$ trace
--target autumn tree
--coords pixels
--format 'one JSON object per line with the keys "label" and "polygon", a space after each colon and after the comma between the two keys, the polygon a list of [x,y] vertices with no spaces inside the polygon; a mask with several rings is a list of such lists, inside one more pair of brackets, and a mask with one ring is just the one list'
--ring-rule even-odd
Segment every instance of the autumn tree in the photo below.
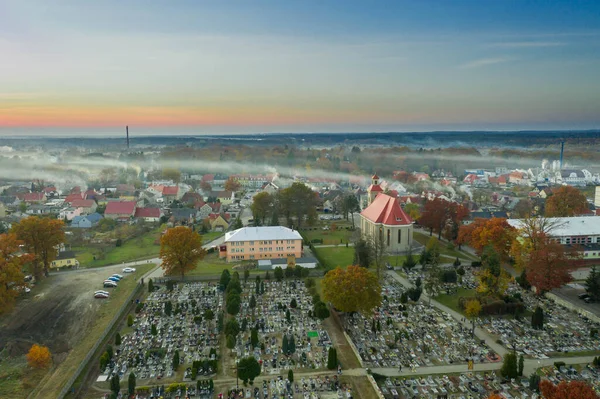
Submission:
{"label": "autumn tree", "polygon": [[430,229],[430,235],[434,232],[438,233],[438,239],[441,239],[442,233],[446,238],[456,240],[461,222],[470,214],[467,208],[457,203],[447,201],[439,197],[430,201],[426,201],[423,212],[419,220],[419,224]]}
{"label": "autumn tree", "polygon": [[546,399],[599,399],[600,397],[589,384],[583,381],[561,381],[557,386],[548,380],[542,380],[539,385],[542,396]]}
{"label": "autumn tree", "polygon": [[208,193],[212,191],[212,187],[209,182],[203,181],[200,183],[200,187],[201,189],[204,193]]}
{"label": "autumn tree", "polygon": [[474,222],[467,226],[461,226],[457,238],[458,244],[468,244],[480,254],[483,253],[484,248],[491,246],[500,256],[501,260],[507,260],[509,256],[510,251],[515,235],[515,229],[509,224],[505,218],[495,218],[487,219],[477,218]]}
{"label": "autumn tree", "polygon": [[368,268],[372,262],[372,249],[368,241],[364,239],[359,239],[361,240],[356,241],[354,245],[354,257],[353,264],[358,265],[365,268]]}
{"label": "autumn tree", "polygon": [[304,184],[299,182],[295,182],[289,187],[279,191],[277,197],[277,201],[281,214],[286,217],[287,224],[291,225],[294,218],[296,222],[296,226],[300,227],[306,218],[309,225],[312,225],[316,219],[316,209],[319,202],[318,193],[312,191],[309,187]]}
{"label": "autumn tree", "polygon": [[197,262],[204,258],[206,252],[202,247],[202,237],[198,234],[187,227],[183,226],[179,226],[167,230],[160,240],[161,246],[159,256],[162,262],[161,265],[164,270],[166,275],[180,274],[183,280],[185,273],[196,268]]}
{"label": "autumn tree", "polygon": [[530,253],[529,259],[526,266],[526,277],[528,282],[536,288],[536,293],[540,295],[555,288],[559,288],[573,279],[570,272],[580,264],[581,260],[581,254],[574,248],[566,248],[561,244],[546,238],[538,244],[538,248]]}
{"label": "autumn tree", "polygon": [[256,224],[256,221],[260,221],[263,226],[265,223],[265,219],[271,214],[273,210],[274,200],[273,196],[266,192],[260,192],[253,197],[253,202],[250,207]]}
{"label": "autumn tree", "polygon": [[340,267],[330,271],[325,276],[322,283],[324,299],[332,303],[334,307],[344,312],[359,312],[364,315],[370,314],[374,308],[381,304],[381,288],[377,276],[373,273],[364,268],[357,266],[348,266],[345,270]]}
{"label": "autumn tree", "polygon": [[225,181],[224,187],[226,191],[236,192],[241,190],[241,185],[238,180],[232,177],[229,177],[226,182]]}
{"label": "autumn tree", "polygon": [[482,258],[482,267],[476,276],[478,284],[476,289],[479,294],[495,297],[501,297],[507,289],[511,278],[509,274],[502,268],[499,256],[495,250],[490,246],[483,251]]}
{"label": "autumn tree", "polygon": [[34,368],[46,368],[50,366],[52,359],[50,351],[47,347],[42,345],[34,344],[30,349],[27,355],[28,364]]}
{"label": "autumn tree", "polygon": [[404,208],[404,212],[414,221],[420,220],[419,219],[421,215],[420,209],[418,205],[413,203],[407,203]]}
{"label": "autumn tree", "polygon": [[35,256],[32,262],[33,268],[33,275],[39,280],[43,275],[48,276],[50,264],[55,260],[58,254],[58,247],[65,242],[64,223],[62,220],[30,216],[13,225],[12,232],[16,234],[18,238],[23,241],[27,251]]}
{"label": "autumn tree", "polygon": [[478,317],[482,309],[481,303],[476,299],[472,299],[467,302],[466,301],[465,310],[465,315],[472,320],[472,336],[474,336],[475,328],[475,321],[476,317]]}
{"label": "autumn tree", "polygon": [[545,216],[550,217],[570,217],[584,213],[588,210],[587,200],[584,194],[576,188],[571,186],[565,185],[554,191],[553,194],[546,199],[545,208]]}
{"label": "autumn tree", "polygon": [[16,234],[0,234],[0,315],[9,311],[13,308],[15,301],[20,289],[23,288],[24,276],[22,272],[24,265],[32,261],[34,257],[28,254],[20,255],[20,246],[23,242],[17,239]]}
{"label": "autumn tree", "polygon": [[173,168],[166,168],[162,170],[162,178],[166,180],[172,180],[175,184],[179,184],[181,180],[181,174],[180,170]]}

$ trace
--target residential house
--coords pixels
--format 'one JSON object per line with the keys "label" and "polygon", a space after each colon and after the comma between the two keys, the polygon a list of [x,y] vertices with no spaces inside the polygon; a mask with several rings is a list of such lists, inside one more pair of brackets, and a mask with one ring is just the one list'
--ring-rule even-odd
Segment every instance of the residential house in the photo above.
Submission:
{"label": "residential house", "polygon": [[221,212],[222,204],[219,202],[211,202],[207,204],[211,207],[212,213],[219,213]]}
{"label": "residential house", "polygon": [[58,217],[60,219],[69,221],[73,220],[76,216],[80,216],[82,212],[82,208],[81,208],[68,207],[63,209],[59,212]]}
{"label": "residential house", "polygon": [[528,174],[526,172],[518,171],[514,171],[509,174],[509,182],[516,185],[525,185],[529,184]]}
{"label": "residential house", "polygon": [[57,198],[59,195],[59,193],[55,186],[49,186],[48,187],[44,187],[42,190],[45,194],[47,198]]}
{"label": "residential house", "polygon": [[227,212],[222,214],[210,214],[209,219],[211,227],[211,230],[220,232],[225,231],[229,228],[231,217]]}
{"label": "residential house", "polygon": [[539,192],[539,197],[543,199],[545,199],[551,195],[552,195],[552,189],[548,187],[547,187],[543,189]]}
{"label": "residential house", "polygon": [[184,225],[192,224],[199,220],[199,213],[197,210],[188,208],[175,208],[177,209],[172,209],[170,221],[175,224],[179,224]]}
{"label": "residential house", "polygon": [[361,214],[361,236],[365,239],[377,239],[382,241],[387,251],[394,252],[405,252],[411,247],[413,232],[413,221],[402,209],[398,199],[382,193],[380,193]]}
{"label": "residential house", "polygon": [[225,183],[228,179],[229,177],[226,175],[220,174],[216,174],[213,176],[213,180],[212,183],[208,182],[213,186],[220,187],[223,187]]}
{"label": "residential house", "polygon": [[97,225],[99,221],[103,218],[101,214],[95,213],[91,213],[93,214],[76,216],[72,219],[70,227],[75,228],[91,228]]}
{"label": "residential house", "polygon": [[72,193],[67,196],[64,201],[64,203],[71,204],[73,201],[86,199],[84,195],[80,192],[78,193]]}
{"label": "residential house", "polygon": [[[210,214],[213,213],[213,209],[210,204],[204,202],[200,202],[195,204],[194,208],[198,211],[198,218],[199,220],[203,220],[209,217]],[[220,203],[219,206],[220,208]]]}
{"label": "residential house", "polygon": [[419,172],[414,172],[413,175],[416,180],[416,181],[420,181],[429,180],[430,178],[430,177],[427,173]]}
{"label": "residential house", "polygon": [[18,196],[9,195],[11,196],[0,196],[0,203],[2,203],[6,208],[18,206],[21,201],[16,197]]}
{"label": "residential house", "polygon": [[[556,172],[556,182],[560,184],[564,184],[572,186],[577,186],[579,187],[586,186],[588,179],[591,181],[591,173],[586,170],[570,170],[564,169]],[[586,177],[586,171],[589,176],[590,177]]]}
{"label": "residential house", "polygon": [[180,186],[164,186],[162,192],[162,197],[164,198],[164,202],[169,204],[178,199],[181,198],[179,187]]}
{"label": "residential house", "polygon": [[45,202],[47,200],[46,196],[44,192],[30,192],[32,193],[28,193],[22,194],[22,200],[27,203],[29,204],[33,204],[37,203],[37,204]]}
{"label": "residential house", "polygon": [[81,215],[90,214],[95,212],[97,208],[97,205],[95,201],[91,199],[82,199],[80,200],[73,200],[71,203],[71,207],[76,208],[81,208]]}
{"label": "residential house", "polygon": [[146,207],[142,208],[136,208],[134,219],[141,219],[147,222],[159,222],[162,215],[161,209],[156,207]]}
{"label": "residential house", "polygon": [[78,267],[79,263],[77,260],[73,251],[60,251],[56,259],[51,262],[50,268],[74,267]]}
{"label": "residential house", "polygon": [[133,197],[135,196],[135,192],[136,190],[134,186],[129,184],[117,184],[116,189],[116,194],[121,197],[121,196],[128,197]]}
{"label": "residential house", "polygon": [[244,188],[251,189],[255,189],[263,187],[267,183],[273,178],[268,176],[257,174],[259,175],[247,174],[234,174],[229,177],[235,180]]}
{"label": "residential house", "polygon": [[185,204],[193,204],[204,201],[203,200],[203,196],[198,193],[192,191],[188,191],[182,196],[180,201]]}
{"label": "residential house", "polygon": [[235,198],[235,193],[231,191],[227,191],[223,190],[224,191],[212,191],[209,196],[218,199],[220,203],[224,205],[228,205],[234,202]]}
{"label": "residential house", "polygon": [[272,195],[276,194],[279,190],[279,187],[275,184],[271,182],[269,182],[263,186],[262,191],[264,191]]}
{"label": "residential house", "polygon": [[123,221],[129,220],[134,216],[137,205],[135,201],[112,201],[107,203],[106,208],[104,213],[104,217],[118,220]]}
{"label": "residential house", "polygon": [[219,256],[226,259],[229,262],[241,260],[279,259],[291,256],[298,258],[302,258],[302,237],[297,231],[281,226],[268,226],[264,227],[244,227],[225,234],[225,239],[224,244],[219,247]]}

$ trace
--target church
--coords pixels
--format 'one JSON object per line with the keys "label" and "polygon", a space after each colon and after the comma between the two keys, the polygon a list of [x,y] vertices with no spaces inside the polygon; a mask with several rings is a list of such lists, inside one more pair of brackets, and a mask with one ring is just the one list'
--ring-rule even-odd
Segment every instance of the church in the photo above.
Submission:
{"label": "church", "polygon": [[364,239],[372,239],[377,233],[384,243],[386,251],[396,253],[401,252],[405,252],[410,248],[413,238],[413,222],[409,216],[403,211],[399,203],[398,199],[385,194],[379,183],[379,177],[375,174],[372,178],[372,183],[368,190],[368,205],[361,213],[361,237]]}

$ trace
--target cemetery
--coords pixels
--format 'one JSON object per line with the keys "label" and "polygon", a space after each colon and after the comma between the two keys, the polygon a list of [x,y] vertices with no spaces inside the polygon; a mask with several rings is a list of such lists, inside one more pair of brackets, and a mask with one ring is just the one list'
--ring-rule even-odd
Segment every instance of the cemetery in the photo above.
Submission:
{"label": "cemetery", "polygon": [[[280,374],[289,369],[300,370],[326,369],[328,350],[332,344],[328,333],[319,319],[313,316],[313,300],[307,289],[303,280],[292,280],[276,281],[266,280],[261,282],[248,282],[243,285],[240,310],[236,317],[240,330],[235,341],[235,346],[232,350],[232,358],[231,368],[235,370],[235,364],[239,359],[254,356],[262,364],[262,375]],[[256,330],[255,342],[253,346],[252,328]]]}
{"label": "cemetery", "polygon": [[[215,374],[219,349],[219,332],[216,317],[222,312],[223,300],[216,284],[203,282],[171,285],[172,291],[164,287],[149,294],[145,302],[138,304],[135,318],[131,326],[132,331],[124,335],[120,343],[101,366],[103,373],[97,380],[106,381],[116,374],[122,380],[127,378],[128,374],[133,371],[139,381],[144,384],[161,383],[165,380],[190,381],[200,376],[206,377]],[[176,369],[183,371],[183,375],[176,375]],[[175,357],[179,359],[176,365]]]}
{"label": "cemetery", "polygon": [[405,367],[432,366],[465,363],[471,358],[476,363],[500,361],[500,358],[476,338],[472,338],[470,329],[458,322],[449,314],[443,312],[421,301],[414,302],[407,299],[405,289],[393,278],[386,276],[382,288],[383,305],[374,311],[373,317],[365,317],[360,314],[344,317],[345,327],[357,348],[365,366],[374,367]]}

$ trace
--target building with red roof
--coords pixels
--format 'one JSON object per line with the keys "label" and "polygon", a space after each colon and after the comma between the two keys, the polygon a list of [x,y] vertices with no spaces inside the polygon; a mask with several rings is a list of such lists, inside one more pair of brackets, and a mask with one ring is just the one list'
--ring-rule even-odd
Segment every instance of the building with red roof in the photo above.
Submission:
{"label": "building with red roof", "polygon": [[393,252],[404,252],[408,250],[412,242],[413,228],[413,221],[402,209],[400,205],[399,199],[382,193],[379,193],[366,209],[361,212],[361,235],[363,239],[370,240],[376,239],[382,241],[386,251]]}
{"label": "building with red roof", "polygon": [[88,214],[93,213],[97,210],[97,205],[95,201],[91,199],[76,199],[71,202],[71,206],[74,208],[82,208],[82,210],[81,214]]}
{"label": "building with red roof", "polygon": [[114,219],[127,220],[135,215],[136,205],[136,201],[113,201],[108,203],[104,213],[104,217]]}
{"label": "building with red roof", "polygon": [[162,215],[161,209],[156,207],[149,207],[145,208],[136,208],[134,218],[138,219],[142,219],[148,222],[158,222]]}
{"label": "building with red roof", "polygon": [[21,199],[27,203],[38,203],[45,202],[46,200],[46,196],[44,192],[30,192],[32,193],[27,193],[23,194],[23,198]]}

